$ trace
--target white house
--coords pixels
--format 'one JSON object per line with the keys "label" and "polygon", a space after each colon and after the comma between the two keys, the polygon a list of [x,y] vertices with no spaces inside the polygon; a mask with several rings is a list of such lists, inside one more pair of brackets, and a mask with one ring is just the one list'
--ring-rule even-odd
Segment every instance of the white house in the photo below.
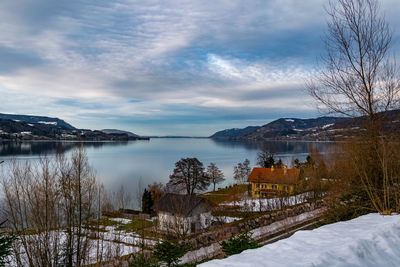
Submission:
{"label": "white house", "polygon": [[208,200],[194,195],[184,195],[167,193],[160,199],[155,208],[157,213],[160,230],[171,233],[180,235],[191,234],[203,229],[207,228],[211,225],[212,219],[211,211],[212,205]]}

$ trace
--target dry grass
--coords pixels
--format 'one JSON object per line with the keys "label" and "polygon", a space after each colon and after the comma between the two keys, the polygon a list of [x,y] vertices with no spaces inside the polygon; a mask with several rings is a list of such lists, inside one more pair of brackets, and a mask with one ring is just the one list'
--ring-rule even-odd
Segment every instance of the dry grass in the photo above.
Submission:
{"label": "dry grass", "polygon": [[242,198],[248,191],[248,185],[246,184],[238,184],[236,185],[230,186],[216,191],[214,192],[208,192],[202,195],[204,197],[210,201],[216,204],[220,204],[220,203],[228,201],[233,201]]}

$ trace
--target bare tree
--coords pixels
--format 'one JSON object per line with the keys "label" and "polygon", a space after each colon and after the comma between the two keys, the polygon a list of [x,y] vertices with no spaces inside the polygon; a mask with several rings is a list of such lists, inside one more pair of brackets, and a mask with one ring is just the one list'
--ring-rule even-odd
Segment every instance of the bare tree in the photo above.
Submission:
{"label": "bare tree", "polygon": [[270,168],[274,166],[275,165],[275,161],[274,154],[267,150],[260,150],[257,154],[257,165],[264,168]]}
{"label": "bare tree", "polygon": [[147,189],[151,194],[151,195],[153,202],[154,205],[158,203],[158,202],[165,193],[165,189],[162,183],[153,182],[155,183],[148,185],[148,189]]}
{"label": "bare tree", "polygon": [[89,263],[89,258],[90,241],[88,237],[89,231],[86,225],[91,219],[98,218],[97,212],[101,203],[98,203],[98,187],[92,170],[88,163],[86,155],[83,149],[73,151],[70,160],[61,155],[56,158],[43,157],[37,164],[26,162],[12,161],[1,184],[5,199],[5,204],[3,208],[11,228],[19,236],[13,249],[13,256],[18,266],[80,266]]}
{"label": "bare tree", "polygon": [[325,42],[327,54],[323,59],[326,67],[321,71],[319,76],[309,83],[308,88],[311,94],[326,108],[330,111],[351,116],[356,115],[366,115],[373,123],[377,113],[399,107],[400,91],[400,86],[397,69],[394,59],[390,57],[389,50],[392,39],[392,33],[379,8],[378,0],[335,0],[330,3],[328,10],[330,18],[328,25],[328,32]]}
{"label": "bare tree", "polygon": [[196,158],[183,158],[177,162],[176,162],[174,171],[170,176],[170,180],[169,182],[170,186],[175,187],[181,188],[189,195],[195,194],[196,191],[201,191],[207,189],[210,184],[210,181],[204,171],[203,163]]}
{"label": "bare tree", "polygon": [[142,182],[142,178],[140,178],[137,180],[137,184],[135,190],[135,194],[136,204],[138,208],[141,208],[142,206],[142,196],[144,189],[143,183]]}
{"label": "bare tree", "polygon": [[132,199],[132,195],[128,192],[125,189],[123,185],[121,185],[120,189],[115,193],[115,197],[116,203],[118,209],[125,209],[130,207],[131,205]]}
{"label": "bare tree", "polygon": [[248,159],[244,159],[246,160],[242,163],[238,163],[235,167],[234,165],[234,178],[238,183],[242,184],[246,183],[251,171],[250,165],[250,161]]}
{"label": "bare tree", "polygon": [[84,261],[88,259],[89,241],[84,235],[86,230],[83,227],[84,223],[88,221],[93,217],[95,210],[94,204],[96,199],[95,194],[97,191],[94,173],[88,162],[88,158],[84,149],[81,147],[72,152],[71,161],[71,170],[70,177],[72,180],[72,192],[74,206],[72,215],[73,219],[72,223],[73,229],[77,229],[75,233],[76,238],[75,243],[76,243],[75,258],[75,262],[76,266],[80,266],[88,262]]}
{"label": "bare tree", "polygon": [[216,188],[216,184],[218,184],[224,181],[225,180],[223,172],[221,171],[215,163],[210,163],[208,167],[207,168],[207,175],[213,185],[213,190],[214,192]]}
{"label": "bare tree", "polygon": [[387,22],[382,14],[377,0],[338,0],[331,2],[327,10],[330,18],[326,40],[326,54],[324,58],[325,66],[317,77],[308,84],[308,88],[312,96],[317,99],[320,105],[329,111],[350,116],[361,115],[366,116],[366,130],[359,133],[366,133],[363,139],[355,139],[344,151],[350,158],[358,179],[363,187],[375,209],[384,214],[388,214],[397,209],[394,198],[398,194],[394,189],[398,188],[399,181],[395,172],[396,167],[400,162],[395,162],[391,147],[400,140],[389,138],[383,127],[387,113],[381,113],[400,107],[400,82],[395,60],[390,55],[389,51],[392,39],[392,33]]}

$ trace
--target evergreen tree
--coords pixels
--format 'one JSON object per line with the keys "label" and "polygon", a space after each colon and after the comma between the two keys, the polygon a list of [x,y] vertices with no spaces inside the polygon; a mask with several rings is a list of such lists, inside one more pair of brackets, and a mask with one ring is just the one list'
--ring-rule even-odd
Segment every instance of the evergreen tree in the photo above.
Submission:
{"label": "evergreen tree", "polygon": [[[3,232],[0,232],[0,266],[5,266],[5,265],[7,262],[6,258],[10,255],[12,243],[15,238],[14,237]],[[0,228],[3,224],[4,226],[5,221],[1,223],[0,224]]]}
{"label": "evergreen tree", "polygon": [[312,155],[308,155],[306,159],[306,160],[305,164],[309,167],[313,167],[315,163],[311,156]]}
{"label": "evergreen tree", "polygon": [[222,248],[226,255],[232,255],[241,253],[243,251],[248,249],[252,249],[260,247],[260,245],[251,237],[249,233],[244,233],[237,236],[234,236],[227,240],[222,242],[221,244]]}
{"label": "evergreen tree", "polygon": [[146,257],[145,255],[141,254],[136,254],[133,258],[131,262],[129,263],[129,267],[159,267],[159,265],[157,261],[154,257]]}
{"label": "evergreen tree", "polygon": [[154,248],[154,255],[160,262],[164,263],[169,267],[178,266],[179,259],[188,251],[187,247],[183,245],[171,241],[165,240],[162,242],[157,244]]}
{"label": "evergreen tree", "polygon": [[301,164],[300,160],[297,158],[293,161],[294,168],[295,167],[296,168],[300,168]]}
{"label": "evergreen tree", "polygon": [[151,193],[146,189],[144,189],[144,192],[142,196],[142,211],[143,213],[147,213],[149,214],[153,212],[153,205],[154,207],[153,199]]}

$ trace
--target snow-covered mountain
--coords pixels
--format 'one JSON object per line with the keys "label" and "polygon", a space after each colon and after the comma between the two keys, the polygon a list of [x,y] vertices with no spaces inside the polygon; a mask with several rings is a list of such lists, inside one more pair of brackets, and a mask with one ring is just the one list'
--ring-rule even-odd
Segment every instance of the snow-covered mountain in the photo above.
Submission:
{"label": "snow-covered mountain", "polygon": [[110,140],[117,141],[122,141],[148,139],[148,138],[139,136],[130,132],[118,130],[113,130],[93,131],[89,129],[78,129],[63,120],[56,118],[40,116],[26,115],[2,114],[0,112],[0,140],[66,140],[89,141],[106,141]]}
{"label": "snow-covered mountain", "polygon": [[[271,122],[262,126],[253,126],[240,129],[231,129],[220,131],[210,137],[216,139],[239,140],[338,140],[353,136],[361,131],[364,127],[365,117],[352,118],[336,117],[320,117],[310,119],[288,118],[282,118]],[[400,109],[379,114],[382,118],[382,122],[384,122],[383,128],[388,131],[395,132],[399,131],[400,127]]]}
{"label": "snow-covered mountain", "polygon": [[27,115],[6,114],[0,113],[0,119],[5,120],[11,120],[17,122],[23,122],[31,124],[37,124],[52,125],[52,126],[64,129],[71,130],[76,130],[76,128],[63,120],[57,118],[41,116]]}

